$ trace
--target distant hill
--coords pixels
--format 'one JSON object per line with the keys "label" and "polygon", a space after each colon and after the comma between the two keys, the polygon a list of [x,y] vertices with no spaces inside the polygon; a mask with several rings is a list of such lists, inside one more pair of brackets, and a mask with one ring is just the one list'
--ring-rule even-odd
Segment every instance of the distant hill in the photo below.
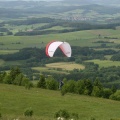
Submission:
{"label": "distant hill", "polygon": [[85,4],[100,4],[108,6],[109,5],[119,5],[120,4],[120,0],[112,0],[114,1],[106,0],[64,0],[65,3],[74,4],[82,4],[80,5]]}
{"label": "distant hill", "polygon": [[120,4],[120,0],[111,0],[113,1],[107,0],[92,0],[93,2],[101,4],[109,5],[116,4],[116,5]]}
{"label": "distant hill", "polygon": [[100,0],[67,0],[51,2],[43,1],[26,1],[22,0],[24,1],[0,1],[0,15],[2,19],[7,20],[4,18],[12,19],[24,17],[39,16],[40,14],[45,15],[48,17],[51,17],[57,19],[69,20],[76,21],[82,21],[93,22],[93,23],[97,22],[112,23],[119,22],[120,16],[120,9],[119,4],[120,6],[120,1],[116,0],[111,2],[112,1],[104,0],[106,1]]}

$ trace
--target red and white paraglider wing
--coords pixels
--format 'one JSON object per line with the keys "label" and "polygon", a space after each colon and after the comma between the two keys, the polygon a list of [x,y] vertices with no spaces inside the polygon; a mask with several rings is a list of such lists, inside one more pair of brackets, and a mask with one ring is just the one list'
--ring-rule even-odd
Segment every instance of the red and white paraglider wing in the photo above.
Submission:
{"label": "red and white paraglider wing", "polygon": [[71,53],[72,53],[70,44],[66,42],[64,42],[59,46],[62,51],[67,57],[71,57]]}
{"label": "red and white paraglider wing", "polygon": [[52,41],[54,42],[50,42],[46,47],[46,52],[47,56],[52,57],[53,57],[54,54],[56,50],[63,42],[57,41]]}

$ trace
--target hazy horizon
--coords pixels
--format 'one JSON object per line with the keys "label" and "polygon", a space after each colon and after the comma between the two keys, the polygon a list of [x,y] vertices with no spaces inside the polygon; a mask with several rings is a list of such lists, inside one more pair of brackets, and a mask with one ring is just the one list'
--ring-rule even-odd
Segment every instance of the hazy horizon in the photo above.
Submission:
{"label": "hazy horizon", "polygon": [[53,1],[64,1],[62,0],[0,0],[1,1],[48,1],[46,2]]}

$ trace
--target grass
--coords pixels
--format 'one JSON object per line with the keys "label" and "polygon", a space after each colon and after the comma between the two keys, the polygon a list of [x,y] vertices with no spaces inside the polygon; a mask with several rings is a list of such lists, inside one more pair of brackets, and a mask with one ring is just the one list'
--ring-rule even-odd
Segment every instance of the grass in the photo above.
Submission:
{"label": "grass", "polygon": [[[115,40],[111,40],[115,42],[113,44],[109,44],[110,46],[116,44],[120,44],[119,37],[120,39],[120,33],[119,35],[120,30],[103,29],[101,30],[86,30],[74,32],[65,33],[53,34],[42,35],[32,36],[0,36],[0,43],[5,44],[0,46],[1,49],[19,49],[27,47],[37,47],[39,48],[46,45],[46,44],[52,40],[56,40],[67,41],[72,45],[70,46],[79,46],[83,47],[86,46],[90,47],[95,46],[99,46],[102,44],[98,43],[93,43],[95,42],[102,39],[102,40],[107,40],[105,39],[104,38],[104,36],[112,37],[116,37],[119,39]],[[98,39],[98,35],[101,34],[102,38]],[[15,44],[19,42],[21,44]],[[108,42],[110,40],[108,39],[107,39]],[[44,45],[43,43],[44,41]]]}
{"label": "grass", "polygon": [[61,70],[61,71],[53,68],[45,67],[32,67],[33,70],[36,70],[40,72],[46,72],[55,73],[64,74],[68,74],[68,72],[67,71]]}
{"label": "grass", "polygon": [[[19,118],[23,120],[28,120],[26,119],[33,120],[54,120],[54,114],[61,109],[66,109],[68,112],[73,113],[78,113],[79,115],[80,120],[90,120],[91,118],[92,117],[98,120],[107,120],[120,118],[120,113],[119,115],[120,107],[120,102],[101,98],[97,98],[88,96],[72,94],[66,94],[65,96],[61,96],[61,95],[60,91],[54,91],[46,90],[38,88],[33,88],[29,90],[25,89],[25,88],[20,86],[8,85],[0,84],[0,112],[2,115],[4,120],[12,118]],[[34,113],[32,118],[23,117],[24,109],[31,107]]]}
{"label": "grass", "polygon": [[67,71],[70,71],[74,69],[84,69],[85,67],[83,65],[77,64],[73,62],[58,62],[56,63],[52,63],[46,64],[46,67],[32,67],[32,69],[37,70],[41,72],[44,72],[42,71],[47,72],[53,72],[51,73],[55,72],[54,73],[64,74],[68,74],[69,72]]}
{"label": "grass", "polygon": [[6,27],[14,33],[21,31],[28,31],[32,29],[34,29],[38,27],[41,27],[48,24],[42,23],[41,24],[37,24],[27,25],[13,26],[11,26],[7,24],[5,27]]}
{"label": "grass", "polygon": [[46,64],[46,67],[51,68],[60,68],[64,70],[68,70],[79,69],[84,69],[85,67],[83,65],[77,64],[73,62],[57,62],[59,63],[54,63]]}
{"label": "grass", "polygon": [[12,54],[16,52],[18,52],[18,50],[0,50],[0,54]]}
{"label": "grass", "polygon": [[120,66],[120,61],[116,61],[104,60],[100,60],[97,59],[93,60],[88,60],[85,62],[94,62],[94,63],[99,65],[100,68],[103,67],[118,66]]}
{"label": "grass", "polygon": [[56,26],[55,26],[51,28],[46,29],[49,30],[60,30],[69,29],[73,29],[69,27]]}
{"label": "grass", "polygon": [[22,63],[22,61],[5,61],[4,65],[5,64],[7,66],[21,65]]}

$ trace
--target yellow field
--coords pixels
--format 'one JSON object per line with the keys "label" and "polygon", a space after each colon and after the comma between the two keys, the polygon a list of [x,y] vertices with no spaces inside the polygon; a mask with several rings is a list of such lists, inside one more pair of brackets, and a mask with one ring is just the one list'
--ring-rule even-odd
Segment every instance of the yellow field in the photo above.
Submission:
{"label": "yellow field", "polygon": [[77,64],[73,62],[61,62],[57,63],[54,63],[46,64],[46,67],[53,68],[60,68],[64,70],[68,70],[79,69],[84,69],[85,67],[83,65]]}
{"label": "yellow field", "polygon": [[[41,72],[45,71],[48,72],[52,72],[62,74],[69,74],[69,70],[70,71],[74,69],[84,69],[85,67],[85,66],[78,64],[77,64],[73,62],[60,62],[58,63],[54,63],[46,64],[46,67],[34,67],[31,69],[37,70]],[[59,70],[60,69],[62,70]]]}

